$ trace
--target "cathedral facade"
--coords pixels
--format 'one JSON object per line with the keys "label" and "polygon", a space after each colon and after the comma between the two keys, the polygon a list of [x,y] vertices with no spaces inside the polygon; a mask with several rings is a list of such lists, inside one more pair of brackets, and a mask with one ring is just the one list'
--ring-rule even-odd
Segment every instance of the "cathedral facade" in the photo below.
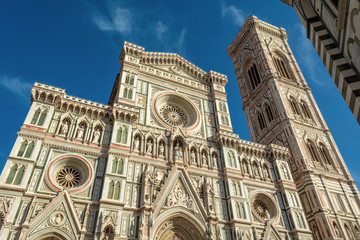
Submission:
{"label": "cathedral facade", "polygon": [[229,55],[233,61],[253,142],[243,140],[233,132],[226,96],[227,76],[213,71],[206,72],[176,53],[149,52],[140,46],[125,41],[120,56],[121,70],[116,77],[108,105],[68,95],[65,89],[36,82],[31,90],[31,106],[0,177],[0,239],[57,239],[144,239],[153,240],[244,239],[359,239],[359,193],[287,44],[285,30],[263,22],[254,17],[249,17],[240,31],[228,48]]}

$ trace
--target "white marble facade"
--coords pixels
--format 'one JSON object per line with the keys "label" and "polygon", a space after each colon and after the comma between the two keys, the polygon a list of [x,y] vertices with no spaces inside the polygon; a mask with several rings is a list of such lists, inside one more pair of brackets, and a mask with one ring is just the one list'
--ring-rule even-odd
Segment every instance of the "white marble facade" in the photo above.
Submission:
{"label": "white marble facade", "polygon": [[[68,95],[64,89],[36,82],[32,90],[32,104],[0,178],[0,195],[1,239],[215,239],[313,239],[319,232],[312,235],[313,221],[306,221],[309,213],[314,207],[311,199],[303,195],[294,181],[298,181],[300,175],[293,175],[292,162],[297,153],[286,147],[279,146],[281,134],[272,141],[263,145],[252,130],[253,142],[240,139],[233,131],[226,95],[227,76],[213,71],[206,72],[176,53],[146,52],[143,47],[125,41],[120,57],[121,69],[115,81],[108,105]],[[358,199],[355,195],[345,195],[346,199],[357,203]],[[266,136],[265,131],[259,131],[260,136]],[[280,111],[272,116],[278,119]],[[267,96],[269,106],[274,107]],[[256,123],[249,119],[250,126]],[[338,226],[339,232],[344,230]]]}

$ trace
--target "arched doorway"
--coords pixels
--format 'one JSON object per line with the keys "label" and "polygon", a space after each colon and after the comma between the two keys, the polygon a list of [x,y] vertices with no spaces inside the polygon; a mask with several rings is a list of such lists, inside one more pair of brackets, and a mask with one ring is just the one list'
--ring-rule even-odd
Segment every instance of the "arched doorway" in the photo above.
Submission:
{"label": "arched doorway", "polygon": [[155,234],[155,240],[203,240],[205,235],[201,228],[193,221],[187,217],[179,216],[168,218],[168,219],[164,221],[159,225]]}
{"label": "arched doorway", "polygon": [[39,238],[41,240],[65,240],[67,239],[62,236],[56,233],[47,233],[49,234],[44,235]]}
{"label": "arched doorway", "polygon": [[72,238],[66,237],[56,231],[57,230],[53,231],[43,230],[45,231],[40,231],[40,232],[35,234],[28,238],[26,239],[33,240],[68,240]]}

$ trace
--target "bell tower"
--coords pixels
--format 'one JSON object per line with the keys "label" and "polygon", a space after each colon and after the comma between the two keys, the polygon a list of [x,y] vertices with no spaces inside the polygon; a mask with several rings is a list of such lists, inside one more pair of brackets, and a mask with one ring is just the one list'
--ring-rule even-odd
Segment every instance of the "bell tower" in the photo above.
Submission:
{"label": "bell tower", "polygon": [[290,148],[291,157],[288,163],[305,211],[307,220],[313,233],[314,239],[358,239],[360,233],[359,228],[360,205],[359,192],[354,182],[330,132],[288,44],[286,31],[282,28],[271,25],[251,15],[246,20],[243,26],[227,50],[229,55],[233,62],[252,141],[264,144],[277,144]]}

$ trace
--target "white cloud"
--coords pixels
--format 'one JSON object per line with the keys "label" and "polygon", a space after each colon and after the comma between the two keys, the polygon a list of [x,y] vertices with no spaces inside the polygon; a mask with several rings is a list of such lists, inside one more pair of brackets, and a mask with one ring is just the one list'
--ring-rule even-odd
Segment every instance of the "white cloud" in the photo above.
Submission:
{"label": "white cloud", "polygon": [[168,31],[168,27],[161,21],[157,21],[155,25],[154,30],[155,33],[157,38],[161,41],[163,41],[165,36],[163,35]]}
{"label": "white cloud", "polygon": [[92,16],[92,20],[97,26],[100,30],[107,31],[113,31],[121,33],[126,35],[131,33],[132,31],[132,14],[130,10],[122,8],[117,7],[112,9],[110,13],[108,18],[104,15],[100,13],[97,13]]}
{"label": "white cloud", "polygon": [[101,15],[94,15],[92,19],[95,24],[97,25],[100,30],[109,31],[115,30],[114,29],[113,24],[107,20]]}
{"label": "white cloud", "polygon": [[0,76],[0,83],[1,87],[2,87],[13,93],[22,98],[28,100],[30,95],[31,87],[32,89],[32,84],[24,81],[18,77],[14,77],[5,75],[1,75],[3,76]]}
{"label": "white cloud", "polygon": [[184,52],[184,48],[185,34],[186,36],[187,29],[183,28],[181,32],[177,42],[176,45],[178,51],[181,52],[183,53],[181,54],[185,54]]}
{"label": "white cloud", "polygon": [[227,16],[231,18],[234,22],[236,25],[241,26],[243,25],[245,18],[243,11],[241,9],[237,8],[234,6],[228,6],[222,5],[221,7],[222,17],[226,17]]}

